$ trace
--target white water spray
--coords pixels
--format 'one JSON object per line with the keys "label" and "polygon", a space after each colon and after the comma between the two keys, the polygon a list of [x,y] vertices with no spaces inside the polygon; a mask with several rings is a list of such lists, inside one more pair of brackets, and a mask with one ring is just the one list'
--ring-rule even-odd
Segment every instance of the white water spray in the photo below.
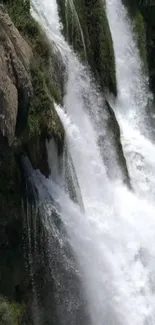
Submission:
{"label": "white water spray", "polygon": [[149,91],[147,83],[148,82],[147,78],[143,76],[141,61],[139,52],[136,45],[130,20],[127,14],[127,11],[121,0],[107,0],[106,3],[108,20],[110,25],[112,36],[114,48],[116,65],[116,71],[118,94],[117,105],[116,109],[124,116],[137,128],[141,122],[145,121],[146,107],[148,103],[148,97]]}
{"label": "white water spray", "polygon": [[148,113],[148,106],[152,100],[152,96],[149,90],[147,77],[143,74],[140,54],[137,48],[132,26],[125,7],[120,0],[107,0],[106,3],[107,9],[107,13],[113,40],[116,64],[116,72],[118,91],[118,98],[113,106],[119,122],[122,134],[122,141],[132,185],[136,192],[149,198],[150,196],[155,197],[155,174],[154,163],[155,147],[151,141],[151,132],[154,127],[153,116],[151,116],[152,120],[152,123],[149,122]]}
{"label": "white water spray", "polygon": [[[53,180],[47,180],[40,176],[38,186],[49,193],[61,208],[61,218],[66,228],[69,238],[69,243],[73,250],[79,266],[83,290],[85,295],[92,325],[155,325],[155,311],[154,307],[155,301],[155,255],[154,251],[155,241],[155,231],[154,204],[151,200],[143,199],[128,191],[121,183],[111,182],[107,176],[98,145],[98,133],[100,133],[100,125],[97,120],[92,124],[93,115],[86,110],[85,94],[82,93],[83,83],[88,87],[86,95],[92,98],[94,94],[91,87],[91,83],[85,83],[84,73],[81,78],[81,65],[75,56],[67,49],[68,75],[67,93],[64,100],[66,113],[61,107],[57,107],[57,111],[62,120],[66,130],[68,145],[75,167],[81,190],[85,210],[85,214],[81,213],[77,207]],[[124,9],[120,1],[109,0],[109,19],[112,27],[112,20],[116,23],[113,28],[118,31],[122,44],[121,48],[118,47],[119,40],[117,36],[114,42],[115,46],[116,61],[120,60],[120,67],[117,62],[117,76],[120,95],[118,102],[120,105],[121,119],[124,112],[125,121],[131,121],[136,117],[135,132],[139,132],[138,128],[139,124],[138,115],[139,110],[143,108],[143,89],[145,89],[145,81],[141,78],[140,65],[136,66],[139,60],[138,53],[132,39],[132,31],[125,20]],[[69,47],[65,44],[60,32],[59,21],[55,1],[39,0],[39,13],[45,29],[48,21],[48,36],[51,27],[51,34],[54,33],[50,21],[56,17],[57,34],[54,40],[62,50]],[[131,45],[128,65],[125,65],[126,57],[124,49],[130,40]],[[136,73],[137,97],[132,95],[134,90],[133,85],[133,73]],[[148,152],[143,146],[143,153],[145,156]],[[39,175],[35,173],[34,181]],[[119,19],[116,18],[119,10]],[[43,11],[46,17],[41,16]],[[131,110],[125,113],[126,108]],[[116,33],[111,27],[112,33]],[[130,143],[130,137],[127,142]],[[116,17],[114,13],[116,9]]]}

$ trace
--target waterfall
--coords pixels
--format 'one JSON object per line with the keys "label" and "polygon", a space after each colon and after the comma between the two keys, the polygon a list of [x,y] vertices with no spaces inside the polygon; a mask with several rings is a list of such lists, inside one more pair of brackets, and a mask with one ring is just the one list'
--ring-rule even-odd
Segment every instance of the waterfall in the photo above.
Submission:
{"label": "waterfall", "polygon": [[[32,257],[32,248],[35,244],[32,237],[28,236],[28,243],[30,246],[28,252],[29,255],[30,273],[32,279],[34,307],[33,305],[33,320],[35,325],[39,325],[44,324],[45,320],[41,314],[45,306],[46,310],[46,320],[47,324],[64,324],[62,325],[74,324],[81,319],[82,325],[89,324],[89,318],[86,309],[86,300],[80,286],[80,273],[78,270],[71,246],[68,239],[68,235],[65,229],[63,220],[61,216],[61,207],[58,196],[54,194],[57,187],[56,183],[53,182],[51,177],[48,181],[38,170],[34,171],[30,162],[26,156],[22,160],[27,180],[30,184],[34,193],[36,203],[37,225],[40,221],[43,234],[39,239],[40,234],[36,235],[44,252],[42,256],[33,254],[35,262]],[[43,304],[40,301],[35,281],[36,263],[38,258],[42,258],[45,279],[41,279],[47,282],[47,286]],[[33,226],[31,226],[33,219],[28,216],[29,220],[29,223],[27,227],[29,234],[34,232]],[[73,204],[68,195],[66,199]],[[54,184],[54,192],[51,185]],[[36,284],[40,286],[40,282]],[[59,178],[55,180],[58,182]],[[36,250],[35,253],[39,253]]]}
{"label": "waterfall", "polygon": [[[120,0],[107,0],[107,11],[113,39],[115,52],[118,88],[118,101],[113,106],[121,127],[123,145],[132,180],[136,190],[132,192],[122,183],[123,177],[113,151],[112,141],[106,148],[112,161],[112,167],[116,170],[112,179],[108,176],[106,164],[102,156],[99,144],[99,136],[106,128],[107,113],[102,95],[98,93],[89,73],[82,65],[63,38],[57,10],[56,1],[40,0],[33,0],[33,14],[42,24],[46,31],[49,38],[54,41],[61,52],[68,72],[68,78],[64,100],[64,107],[55,106],[65,128],[67,147],[72,159],[81,192],[84,207],[84,211],[71,199],[67,190],[57,180],[52,177],[56,162],[56,156],[51,164],[51,177],[47,179],[38,171],[31,170],[31,178],[38,190],[40,201],[42,205],[42,221],[47,230],[48,240],[55,236],[58,249],[56,260],[63,264],[63,268],[68,271],[72,269],[75,281],[68,281],[61,271],[60,278],[56,276],[57,290],[63,298],[57,300],[60,312],[59,318],[60,324],[123,325],[153,325],[155,321],[155,312],[154,308],[155,300],[155,254],[154,250],[155,240],[155,221],[154,214],[155,206],[150,192],[154,187],[154,171],[153,167],[154,159],[151,155],[154,151],[154,147],[150,139],[146,137],[142,129],[147,123],[145,107],[146,109],[148,99],[147,92],[147,80],[142,76],[138,51],[132,33],[132,29],[125,10]],[[56,269],[50,269],[55,275],[59,275],[59,262]],[[52,242],[49,247],[51,257],[54,252]],[[136,167],[132,165],[133,155],[138,157],[135,160]],[[112,140],[104,133],[107,143]],[[62,224],[62,231],[57,230],[61,228],[56,223]],[[73,288],[78,276],[78,284]],[[67,255],[66,251],[71,250],[71,254]],[[141,182],[144,186],[141,194]],[[141,180],[142,174],[141,169],[145,177]],[[82,302],[82,309],[80,305],[80,297]],[[54,148],[52,155],[56,155]],[[56,214],[52,214],[53,208]],[[71,292],[67,290],[67,284]],[[79,300],[77,304],[76,294]]]}
{"label": "waterfall", "polygon": [[141,61],[139,52],[137,48],[131,22],[128,16],[126,8],[122,4],[121,0],[106,0],[107,14],[111,30],[113,40],[116,63],[116,72],[118,91],[118,97],[116,101],[112,106],[117,116],[120,125],[122,136],[122,142],[126,158],[132,185],[136,192],[145,195],[155,197],[155,181],[154,158],[155,147],[152,141],[151,131],[154,129],[154,115],[152,114],[149,120],[148,108],[152,100],[152,96],[149,90],[148,83],[148,78],[143,74]]}
{"label": "waterfall", "polygon": [[72,159],[72,158],[68,150],[67,145],[68,144],[64,145],[63,156],[64,157],[59,157],[58,153],[58,149],[54,140],[55,139],[52,139],[46,144],[48,153],[48,162],[50,169],[51,173],[50,178],[56,182],[54,183],[56,183],[66,191],[68,192],[71,198],[74,202],[78,203],[81,208],[84,209],[81,193],[76,173]]}
{"label": "waterfall", "polygon": [[117,110],[130,121],[135,128],[142,127],[142,122],[146,122],[146,108],[148,103],[149,97],[149,91],[147,83],[147,78],[143,76],[142,67],[140,56],[135,39],[133,32],[131,23],[127,13],[127,11],[121,0],[107,0],[106,2],[107,14],[111,30],[114,47],[115,56],[116,64],[116,72],[118,92]]}
{"label": "waterfall", "polygon": [[72,22],[74,25],[73,21],[75,20],[79,31],[80,32],[81,40],[83,45],[84,55],[86,60],[87,58],[87,53],[85,43],[83,32],[83,31],[81,27],[80,21],[75,7],[74,2],[73,0],[65,0],[66,19],[67,29],[67,34],[69,34],[68,27],[68,11],[71,10],[72,16]]}

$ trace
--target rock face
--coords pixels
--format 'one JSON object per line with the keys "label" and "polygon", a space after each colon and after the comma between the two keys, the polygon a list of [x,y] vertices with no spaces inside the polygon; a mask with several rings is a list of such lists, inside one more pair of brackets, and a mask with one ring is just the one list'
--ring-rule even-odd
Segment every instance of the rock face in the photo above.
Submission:
{"label": "rock face", "polygon": [[[130,190],[131,188],[130,178],[129,174],[128,169],[121,142],[121,137],[119,124],[116,117],[114,112],[108,101],[106,101],[104,106],[106,111],[107,121],[105,128],[105,133],[104,137],[100,136],[99,142],[101,149],[101,153],[103,157],[109,178],[113,179],[117,179],[119,176],[128,187]],[[113,168],[114,164],[113,163],[115,160],[115,169]],[[107,141],[108,138],[111,141]]]}
{"label": "rock face", "polygon": [[82,0],[68,1],[58,0],[59,10],[60,15],[63,25],[63,31],[66,38],[69,43],[73,46],[74,50],[78,52],[83,60],[87,61],[91,68],[99,84],[101,85],[102,91],[112,92],[116,97],[117,93],[117,88],[115,70],[115,62],[112,38],[106,13],[105,3],[101,0]]}
{"label": "rock face", "polygon": [[0,6],[0,18],[1,26],[3,27],[12,43],[13,44],[17,55],[20,60],[21,58],[21,61],[26,69],[27,70],[29,70],[30,66],[30,61],[32,57],[32,50],[28,44],[20,34],[19,32],[11,20],[9,16],[5,10],[3,6]]}
{"label": "rock face", "polygon": [[27,120],[29,104],[33,92],[31,80],[30,67],[30,62],[33,54],[31,48],[22,37],[13,24],[9,16],[5,11],[3,7],[0,7],[0,96],[0,199],[1,203],[0,212],[0,261],[0,294],[10,300],[10,304],[0,299],[0,323],[5,324],[5,318],[8,317],[8,324],[18,324],[15,312],[20,313],[20,301],[16,311],[14,310],[17,292],[17,287],[21,288],[27,276],[25,269],[23,254],[22,233],[22,216],[20,188],[21,179],[20,172],[16,159],[16,150],[13,144],[16,134],[20,117],[23,116],[24,126]]}
{"label": "rock face", "polygon": [[123,2],[127,7],[135,25],[136,29],[135,31],[137,35],[138,40],[138,44],[140,52],[142,55],[142,59],[143,59],[147,62],[143,62],[147,65],[150,79],[150,85],[154,95],[155,95],[155,5],[154,1],[136,0],[123,0]]}
{"label": "rock face", "polygon": [[[10,220],[12,216],[17,217],[19,210],[19,202],[20,198],[19,193],[19,173],[15,158],[16,154],[16,149],[13,144],[14,143],[18,126],[18,121],[22,122],[19,117],[23,116],[24,125],[26,124],[27,120],[29,104],[33,92],[31,80],[30,67],[30,62],[33,54],[31,48],[22,37],[13,24],[9,16],[2,6],[0,8],[0,86],[0,198],[2,203],[0,211],[1,219],[6,223]],[[6,207],[6,201],[8,200],[9,215]],[[7,195],[9,199],[6,199]]]}
{"label": "rock face", "polygon": [[[56,139],[58,146],[61,150],[63,146],[64,129],[54,108],[54,101],[61,104],[63,91],[63,84],[62,71],[64,70],[61,57],[49,44],[39,25],[33,19],[30,14],[30,6],[29,1],[18,0],[16,4],[14,1],[4,1],[7,6],[7,10],[0,4],[0,121],[0,230],[0,298],[0,318],[0,324],[7,325],[18,325],[20,324],[29,325],[33,324],[31,310],[33,302],[31,271],[26,268],[25,260],[30,252],[33,256],[33,249],[27,241],[28,236],[26,224],[29,218],[30,224],[33,220],[33,212],[29,213],[32,207],[26,205],[29,198],[27,199],[26,182],[21,162],[21,156],[26,155],[28,156],[34,168],[40,169],[45,176],[49,176],[49,169],[47,159],[46,144],[46,140],[52,137]],[[43,273],[42,259],[40,258],[34,266],[36,272]],[[20,34],[13,21],[16,23],[20,21],[25,38]],[[9,316],[10,322],[1,322]],[[12,18],[8,15],[8,10],[12,14]],[[30,236],[33,236],[33,227],[32,227]],[[21,15],[17,16],[17,10]]]}
{"label": "rock face", "polygon": [[32,50],[26,42],[21,36],[18,31],[13,24],[8,14],[1,10],[0,13],[0,73],[1,77],[0,82],[0,133],[8,139],[8,143],[11,144],[15,135],[17,121],[17,117],[21,115],[26,117],[30,100],[32,93],[32,87],[30,71],[30,61],[32,57]]}
{"label": "rock face", "polygon": [[148,64],[150,79],[150,83],[152,90],[155,96],[155,5],[154,1],[138,1],[138,4],[141,12],[144,18],[146,25],[147,52],[148,56]]}

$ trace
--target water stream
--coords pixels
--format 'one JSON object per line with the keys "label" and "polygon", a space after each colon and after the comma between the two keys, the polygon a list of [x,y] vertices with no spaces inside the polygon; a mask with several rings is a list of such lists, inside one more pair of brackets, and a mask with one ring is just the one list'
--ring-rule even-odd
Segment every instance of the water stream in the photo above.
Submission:
{"label": "water stream", "polygon": [[112,105],[117,116],[122,133],[122,140],[132,184],[136,192],[144,195],[150,197],[150,195],[155,196],[155,181],[154,158],[155,148],[153,143],[154,137],[151,136],[151,132],[154,128],[154,120],[153,115],[149,120],[148,107],[150,105],[152,96],[149,90],[147,77],[143,72],[140,56],[135,39],[131,22],[127,13],[127,9],[122,4],[121,0],[107,0],[106,4],[107,10],[107,14],[111,30],[113,40],[116,64],[116,72],[118,91],[118,97],[115,103]]}
{"label": "water stream", "polygon": [[[155,149],[153,144],[144,131],[147,125],[145,109],[148,101],[147,92],[147,79],[142,75],[139,54],[135,44],[130,23],[126,18],[127,13],[120,0],[107,0],[107,12],[114,43],[116,62],[118,89],[118,100],[115,104],[114,108],[118,118],[122,132],[122,141],[135,192],[131,192],[122,182],[123,178],[115,156],[111,153],[113,169],[117,169],[114,178],[110,180],[98,143],[99,134],[104,128],[104,123],[101,130],[100,119],[106,124],[106,115],[102,116],[104,104],[101,96],[97,92],[88,73],[71,50],[61,34],[61,26],[58,15],[56,0],[33,0],[33,14],[43,25],[50,39],[54,40],[61,52],[68,72],[68,81],[66,87],[66,94],[64,98],[64,107],[55,106],[65,128],[67,147],[72,159],[76,173],[81,193],[84,209],[84,213],[71,199],[69,195],[55,178],[46,179],[37,171],[31,171],[31,175],[36,186],[39,190],[40,199],[44,195],[49,203],[45,205],[43,222],[46,226],[50,216],[49,212],[53,207],[53,201],[58,208],[58,214],[64,226],[67,235],[65,239],[58,237],[59,241],[66,242],[71,248],[77,264],[76,271],[80,280],[82,295],[91,325],[155,325],[155,254],[154,250],[155,242],[155,220],[154,216],[155,206],[154,202],[155,174],[153,153]],[[88,320],[79,312],[70,324],[89,324]],[[67,309],[60,320],[60,324],[68,324],[68,313],[72,311]],[[48,222],[49,234],[52,230],[52,221]],[[49,161],[51,154],[49,145]],[[89,104],[85,99],[89,97]],[[51,165],[51,170],[56,167]],[[61,293],[65,296],[65,290]]]}

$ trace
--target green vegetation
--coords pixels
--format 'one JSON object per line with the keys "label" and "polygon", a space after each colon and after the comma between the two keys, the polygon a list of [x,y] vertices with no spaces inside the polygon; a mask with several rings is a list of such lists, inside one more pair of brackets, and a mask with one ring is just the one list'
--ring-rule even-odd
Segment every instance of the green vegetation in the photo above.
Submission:
{"label": "green vegetation", "polygon": [[59,90],[57,92],[55,87],[50,80],[49,72],[45,70],[47,66],[44,66],[44,62],[41,60],[34,60],[31,66],[32,82],[34,90],[34,95],[31,102],[30,108],[30,112],[28,122],[30,133],[30,138],[35,134],[39,135],[46,132],[48,136],[53,136],[57,139],[63,140],[63,128],[60,120],[54,108],[53,99],[59,103],[61,100]]}
{"label": "green vegetation", "polygon": [[147,57],[148,65],[150,80],[150,85],[155,97],[155,35],[154,37],[155,33],[155,4],[151,1],[145,2],[147,1],[141,1],[137,0],[137,3],[140,11],[144,19],[146,28],[146,33],[147,37],[146,39]]}
{"label": "green vegetation", "polygon": [[146,24],[142,14],[141,13],[138,6],[138,1],[128,0],[123,0],[124,5],[128,8],[129,15],[130,15],[133,25],[133,29],[135,37],[135,39],[137,43],[140,54],[145,72],[147,69],[147,47],[146,28]]}
{"label": "green vegetation", "polygon": [[135,21],[134,25],[135,27],[135,32],[137,40],[139,51],[140,49],[140,54],[144,64],[147,65],[147,54],[146,37],[146,29],[145,22],[141,13],[137,9],[136,13],[135,18],[134,22]]}
{"label": "green vegetation", "polygon": [[155,97],[155,35],[155,5],[153,1],[137,0],[123,0],[123,2],[127,7],[132,19],[136,37],[137,39],[138,45],[140,52],[144,65],[145,70],[147,69],[149,73],[150,83],[151,89]]}
{"label": "green vegetation", "polygon": [[[3,2],[16,26],[30,45],[33,51],[33,56],[30,69],[33,89],[33,94],[30,101],[28,115],[25,122],[19,120],[19,125],[24,125],[17,134],[11,147],[7,147],[7,143],[1,144],[1,152],[0,159],[1,163],[0,168],[0,185],[1,214],[4,219],[19,218],[21,214],[20,207],[20,176],[19,167],[17,163],[16,157],[26,150],[26,155],[31,151],[26,149],[31,146],[31,141],[33,144],[33,156],[37,156],[39,158],[43,156],[45,157],[45,139],[43,147],[42,140],[53,136],[61,149],[63,144],[64,130],[60,120],[54,108],[54,101],[57,103],[61,103],[62,99],[62,94],[61,85],[59,81],[60,67],[59,57],[55,50],[49,42],[39,25],[32,17],[30,13],[30,0],[9,0]],[[40,143],[40,154],[38,154],[39,148],[39,141]],[[2,30],[2,38],[5,37]],[[39,161],[36,166],[39,167]],[[46,171],[44,167],[42,171]]]}
{"label": "green vegetation", "polygon": [[[60,16],[62,20],[63,26],[63,31],[64,35],[69,43],[73,46],[74,50],[78,52],[82,60],[86,60],[87,59],[87,55],[85,45],[86,38],[85,36],[89,37],[87,29],[87,25],[86,28],[83,32],[83,29],[85,24],[84,19],[85,19],[84,14],[84,7],[82,1],[80,0],[76,3],[75,4],[73,0],[67,0],[66,2],[61,0],[58,0]],[[78,9],[77,7],[78,4]]]}
{"label": "green vegetation", "polygon": [[[3,2],[7,7],[9,13],[15,25],[30,45],[34,54],[31,65],[31,72],[33,88],[33,94],[30,105],[28,117],[28,127],[29,133],[27,129],[19,137],[25,141],[34,135],[41,135],[43,131],[49,136],[55,136],[61,140],[63,139],[64,131],[61,122],[54,109],[53,101],[61,103],[62,99],[61,90],[61,86],[53,74],[57,74],[56,60],[59,60],[58,54],[54,52],[55,50],[49,42],[45,34],[37,22],[33,18],[30,13],[30,0],[7,0]],[[25,134],[27,135],[25,139]]]}
{"label": "green vegetation", "polygon": [[0,298],[0,324],[3,325],[18,325],[22,324],[22,318],[24,314],[25,310],[25,306],[17,303],[13,303],[8,301],[1,297]]}
{"label": "green vegetation", "polygon": [[[63,94],[63,79],[64,69],[59,52],[55,48],[53,44],[50,44],[39,24],[30,15],[30,0],[2,0],[13,22],[32,49],[33,55],[28,73],[31,78],[33,92],[30,99],[27,115],[22,112],[17,122],[20,127],[16,134],[12,145],[9,145],[7,139],[0,134],[0,200],[1,204],[0,213],[1,218],[0,227],[0,233],[1,237],[0,246],[1,255],[0,276],[0,294],[8,298],[6,299],[0,298],[0,325],[19,325],[26,324],[31,325],[30,321],[22,321],[25,308],[28,308],[27,303],[27,294],[31,296],[31,282],[25,269],[24,261],[23,242],[23,211],[21,202],[23,198],[24,185],[23,182],[23,171],[21,170],[20,159],[21,154],[28,155],[34,168],[39,168],[47,177],[49,172],[46,149],[46,139],[54,137],[58,145],[58,149],[62,150],[63,145],[64,131],[63,127],[54,107],[54,102],[61,105]],[[6,36],[1,25],[0,32],[0,42],[6,41]],[[19,301],[17,297],[16,287],[19,287],[20,295]],[[24,110],[25,103],[22,102],[19,109]]]}
{"label": "green vegetation", "polygon": [[109,27],[108,21],[106,15],[106,10],[103,1],[99,0],[94,1],[86,0],[74,0],[76,1],[68,0],[69,1],[58,0],[59,10],[63,25],[64,26],[63,31],[65,36],[73,47],[75,51],[79,53],[82,60],[87,60],[100,84],[104,91],[108,90],[116,95],[117,91],[115,69],[115,61],[113,48],[113,44]]}

